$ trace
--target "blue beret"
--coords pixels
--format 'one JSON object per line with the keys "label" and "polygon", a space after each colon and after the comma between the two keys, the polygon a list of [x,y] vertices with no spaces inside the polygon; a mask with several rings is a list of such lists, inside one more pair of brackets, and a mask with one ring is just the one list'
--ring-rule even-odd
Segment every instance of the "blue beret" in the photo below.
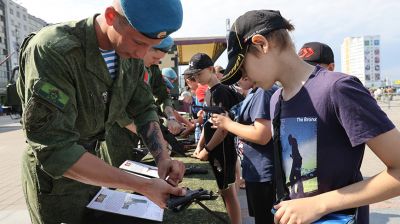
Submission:
{"label": "blue beret", "polygon": [[173,89],[174,87],[174,86],[171,82],[167,77],[163,77],[163,79],[165,82],[167,88],[169,89]]}
{"label": "blue beret", "polygon": [[158,39],[164,38],[174,32],[180,28],[182,24],[183,14],[182,6],[180,0],[120,0],[120,3],[125,16],[131,25],[137,30],[149,38]]}
{"label": "blue beret", "polygon": [[163,76],[168,78],[174,80],[177,78],[177,75],[175,71],[171,68],[163,68],[162,70],[162,74]]}
{"label": "blue beret", "polygon": [[161,41],[158,45],[152,47],[154,48],[167,53],[172,47],[174,43],[173,39],[169,36],[167,37]]}

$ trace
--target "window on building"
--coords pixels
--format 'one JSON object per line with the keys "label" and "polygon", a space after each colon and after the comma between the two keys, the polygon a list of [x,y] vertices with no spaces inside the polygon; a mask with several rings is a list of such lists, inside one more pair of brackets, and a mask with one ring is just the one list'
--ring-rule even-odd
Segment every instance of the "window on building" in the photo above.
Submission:
{"label": "window on building", "polygon": [[27,30],[27,28],[25,24],[23,27],[26,32]]}
{"label": "window on building", "polygon": [[14,14],[13,9],[10,8],[10,14],[13,15]]}
{"label": "window on building", "polygon": [[23,15],[23,20],[26,21],[26,15]]}
{"label": "window on building", "polygon": [[20,18],[20,13],[21,12],[17,11],[17,17]]}
{"label": "window on building", "polygon": [[370,41],[369,40],[365,40],[364,43],[365,46],[369,46],[370,45]]}
{"label": "window on building", "polygon": [[374,45],[379,45],[380,40],[379,42],[379,40],[374,40]]}

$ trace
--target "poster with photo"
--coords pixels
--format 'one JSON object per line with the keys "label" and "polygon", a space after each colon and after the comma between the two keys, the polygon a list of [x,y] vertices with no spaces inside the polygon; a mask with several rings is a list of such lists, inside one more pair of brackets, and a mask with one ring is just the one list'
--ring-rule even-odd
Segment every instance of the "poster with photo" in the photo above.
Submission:
{"label": "poster with photo", "polygon": [[283,164],[285,172],[287,185],[290,191],[291,198],[296,198],[303,197],[318,190],[318,180],[316,175],[317,163],[317,117],[296,117],[294,118],[285,118],[281,120],[281,136]]}

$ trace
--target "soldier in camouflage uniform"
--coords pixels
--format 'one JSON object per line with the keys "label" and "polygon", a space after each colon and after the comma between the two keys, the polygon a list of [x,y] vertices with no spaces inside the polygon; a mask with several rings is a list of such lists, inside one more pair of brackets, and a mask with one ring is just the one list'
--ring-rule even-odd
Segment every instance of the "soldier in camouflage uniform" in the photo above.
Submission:
{"label": "soldier in camouflage uniform", "polygon": [[[167,125],[170,132],[177,135],[181,130],[181,125],[177,122],[173,112],[174,111],[171,98],[167,90],[167,88],[158,65],[160,61],[171,48],[174,43],[172,38],[168,36],[158,45],[151,47],[146,54],[144,58],[144,63],[146,67],[143,79],[150,87],[155,100],[156,100],[156,105],[161,108],[168,118]],[[108,163],[113,166],[118,167],[126,160],[138,161],[142,159],[143,154],[134,150],[134,148],[138,147],[138,143],[140,139],[136,134],[116,124],[114,124],[107,133],[106,138],[107,147],[101,147],[101,157]]]}
{"label": "soldier in camouflage uniform", "polygon": [[156,101],[156,104],[160,107],[167,117],[168,123],[167,122],[168,130],[173,134],[178,134],[181,130],[181,125],[176,120],[173,107],[171,98],[167,89],[167,85],[163,78],[163,75],[158,65],[161,59],[169,52],[172,47],[174,43],[173,39],[171,37],[167,37],[158,45],[151,47],[147,53],[144,58],[144,63],[148,72],[148,77],[143,77],[145,78],[145,82],[149,84],[151,88]]}
{"label": "soldier in camouflage uniform", "polygon": [[[85,207],[101,186],[126,189],[142,193],[161,207],[165,207],[166,201],[170,194],[183,195],[185,191],[175,186],[183,179],[184,165],[169,158],[159,125],[156,110],[150,89],[143,81],[144,66],[142,60],[149,47],[158,44],[163,37],[180,28],[182,21],[182,8],[179,0],[156,0],[152,1],[130,0],[117,0],[103,13],[78,22],[63,23],[47,27],[25,39],[20,52],[20,77],[18,81],[18,92],[23,105],[23,127],[28,143],[27,149],[23,152],[22,171],[22,185],[32,223],[94,223]],[[132,129],[137,127],[137,132],[144,140],[157,163],[160,178],[170,177],[167,181],[160,179],[145,179],[128,174],[106,164],[96,156],[98,147],[104,139],[104,132],[115,124]],[[114,50],[119,60],[115,80],[110,77],[110,73],[99,49]],[[144,17],[143,13],[152,13],[153,17]],[[136,18],[149,18],[145,20]]]}

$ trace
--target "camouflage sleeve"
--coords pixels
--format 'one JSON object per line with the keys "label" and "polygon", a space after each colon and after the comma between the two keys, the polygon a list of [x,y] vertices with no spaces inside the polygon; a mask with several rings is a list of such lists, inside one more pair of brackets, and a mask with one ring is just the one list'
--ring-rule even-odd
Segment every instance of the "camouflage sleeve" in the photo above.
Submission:
{"label": "camouflage sleeve", "polygon": [[22,62],[19,66],[24,68],[23,80],[19,80],[23,88],[19,93],[23,102],[24,109],[22,118],[24,131],[26,135],[28,142],[33,151],[41,169],[54,178],[60,178],[86,151],[84,148],[76,143],[79,138],[79,134],[74,127],[77,114],[75,96],[75,89],[73,84],[69,77],[68,65],[65,61],[62,55],[47,47],[41,46],[33,46],[26,49],[21,55]]}
{"label": "camouflage sleeve", "polygon": [[163,107],[162,108],[163,110],[168,106],[172,107],[172,101],[167,89],[166,85],[163,79],[162,74],[158,66],[159,65],[152,65],[150,68],[151,75],[152,79],[151,83],[151,87],[153,94],[156,99],[156,104]]}
{"label": "camouflage sleeve", "polygon": [[134,92],[128,104],[127,108],[127,112],[129,117],[133,118],[135,125],[139,128],[148,123],[154,121],[158,122],[159,120],[157,113],[157,108],[154,101],[153,95],[149,86],[149,85],[144,82],[143,77],[144,67],[136,71],[141,74],[138,79],[136,83],[136,87]]}

